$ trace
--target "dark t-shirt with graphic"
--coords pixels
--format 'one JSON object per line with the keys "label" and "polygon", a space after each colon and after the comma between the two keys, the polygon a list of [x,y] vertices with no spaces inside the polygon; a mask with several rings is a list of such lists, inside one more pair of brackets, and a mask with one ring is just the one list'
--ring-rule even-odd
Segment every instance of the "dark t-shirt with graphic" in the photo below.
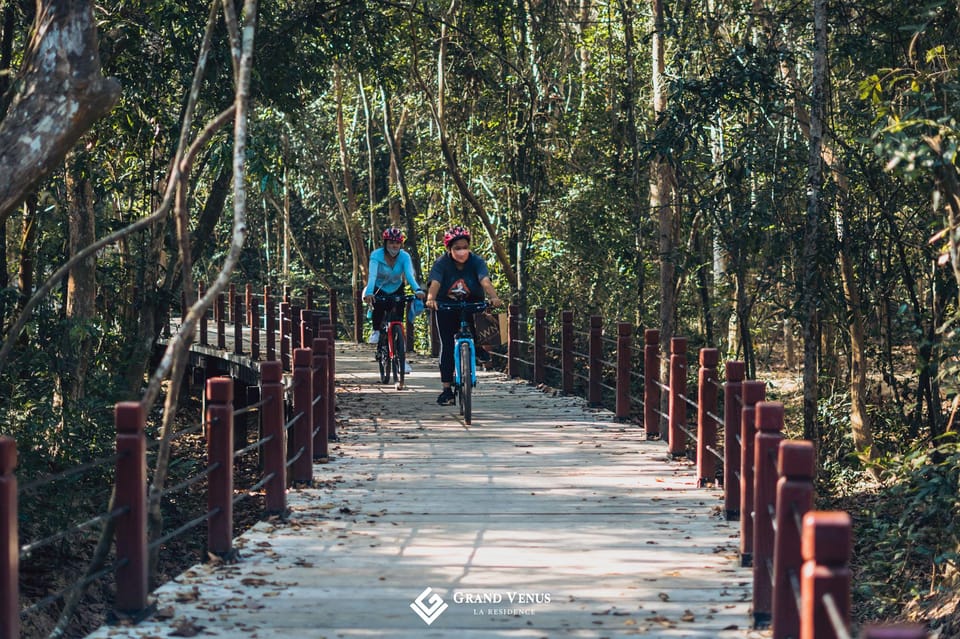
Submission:
{"label": "dark t-shirt with graphic", "polygon": [[472,253],[469,256],[462,269],[457,269],[456,264],[449,253],[445,253],[432,266],[429,277],[431,281],[437,281],[441,284],[436,298],[440,301],[482,301],[485,296],[480,284],[481,279],[489,276],[487,265],[483,259]]}

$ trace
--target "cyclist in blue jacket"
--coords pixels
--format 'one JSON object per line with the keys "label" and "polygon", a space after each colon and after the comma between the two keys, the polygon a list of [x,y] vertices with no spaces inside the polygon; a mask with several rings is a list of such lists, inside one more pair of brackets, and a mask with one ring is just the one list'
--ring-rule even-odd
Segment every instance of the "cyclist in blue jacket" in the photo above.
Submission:
{"label": "cyclist in blue jacket", "polygon": [[372,306],[372,332],[367,343],[375,344],[379,342],[380,331],[389,303],[375,300],[376,293],[388,295],[400,292],[405,280],[411,287],[418,298],[423,299],[425,294],[417,282],[409,253],[401,248],[404,240],[403,232],[399,228],[391,227],[383,230],[382,237],[384,245],[371,253],[368,268],[369,276],[363,295],[364,301]]}
{"label": "cyclist in blue jacket", "polygon": [[[470,251],[471,232],[463,226],[454,226],[445,233],[444,242],[447,252],[435,261],[431,269],[425,307],[437,310],[437,300],[462,301],[483,301],[486,295],[494,307],[501,306],[501,300],[491,281],[486,263],[483,259]],[[439,366],[443,393],[436,399],[439,405],[450,405],[456,401],[451,387],[454,377],[454,336],[459,327],[459,319],[455,313],[434,313],[441,344]],[[489,354],[484,349],[477,349],[478,359],[489,359]]]}

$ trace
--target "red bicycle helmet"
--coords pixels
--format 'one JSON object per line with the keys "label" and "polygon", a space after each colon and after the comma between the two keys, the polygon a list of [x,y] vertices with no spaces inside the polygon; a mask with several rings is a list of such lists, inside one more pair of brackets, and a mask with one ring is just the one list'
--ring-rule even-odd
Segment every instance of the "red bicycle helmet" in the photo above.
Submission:
{"label": "red bicycle helmet", "polygon": [[404,238],[403,232],[399,228],[391,227],[384,230],[382,234],[382,240],[386,242],[386,241],[403,242]]}
{"label": "red bicycle helmet", "polygon": [[448,248],[455,241],[459,239],[466,239],[470,242],[471,236],[470,232],[467,228],[457,225],[459,226],[454,226],[447,230],[444,236],[444,246]]}

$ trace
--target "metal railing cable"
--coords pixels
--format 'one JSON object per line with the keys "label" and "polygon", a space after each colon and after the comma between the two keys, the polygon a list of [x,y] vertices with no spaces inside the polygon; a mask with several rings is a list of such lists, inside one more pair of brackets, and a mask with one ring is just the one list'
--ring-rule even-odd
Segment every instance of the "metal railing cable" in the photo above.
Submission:
{"label": "metal railing cable", "polygon": [[232,503],[235,505],[253,496],[258,491],[276,477],[276,473],[274,472],[269,474],[253,485],[245,489],[243,489],[241,493],[235,496]]}
{"label": "metal railing cable", "polygon": [[100,514],[85,521],[74,525],[69,528],[59,531],[45,538],[27,544],[20,547],[19,552],[19,557],[21,561],[30,556],[33,552],[71,535],[77,533],[82,532],[96,525],[120,516],[129,511],[128,507],[121,507],[109,512]]}
{"label": "metal railing cable", "polygon": [[244,415],[248,413],[254,412],[267,405],[272,399],[271,395],[260,401],[242,408],[234,410],[233,415],[235,417]]}
{"label": "metal railing cable", "polygon": [[287,431],[291,428],[301,419],[305,417],[305,412],[299,412],[286,423],[284,425],[284,430]]}
{"label": "metal railing cable", "polygon": [[274,439],[274,435],[272,434],[258,440],[239,450],[235,451],[233,456],[235,459],[241,457],[254,450],[262,447],[266,443]]}
{"label": "metal railing cable", "polygon": [[822,597],[823,604],[837,639],[852,639],[848,631],[835,600],[831,593],[825,593]]}
{"label": "metal railing cable", "polygon": [[180,492],[194,485],[199,483],[208,478],[211,473],[220,468],[220,461],[208,466],[198,474],[183,480],[175,485],[165,488],[155,499],[159,499],[175,493]]}
{"label": "metal railing cable", "polygon": [[725,461],[724,460],[724,456],[723,451],[716,448],[712,446],[705,446],[705,450],[713,455],[721,462]]}
{"label": "metal railing cable", "polygon": [[298,450],[295,455],[290,458],[285,465],[289,469],[306,451],[306,446],[301,446]]}
{"label": "metal railing cable", "polygon": [[41,599],[30,606],[20,611],[19,615],[21,619],[28,617],[31,614],[45,608],[53,603],[62,599],[69,593],[84,588],[90,584],[114,572],[119,568],[128,564],[129,560],[125,558],[120,558],[112,564],[80,580],[56,593],[53,593]]}
{"label": "metal railing cable", "polygon": [[147,548],[151,551],[170,540],[197,526],[218,514],[223,510],[219,507],[217,507],[183,524],[176,529],[154,540],[148,544]]}
{"label": "metal railing cable", "polygon": [[127,453],[114,453],[114,454],[95,459],[80,465],[55,474],[36,479],[19,487],[18,494],[22,494],[34,491],[39,488],[64,479],[70,478],[108,464],[114,464],[125,456]]}

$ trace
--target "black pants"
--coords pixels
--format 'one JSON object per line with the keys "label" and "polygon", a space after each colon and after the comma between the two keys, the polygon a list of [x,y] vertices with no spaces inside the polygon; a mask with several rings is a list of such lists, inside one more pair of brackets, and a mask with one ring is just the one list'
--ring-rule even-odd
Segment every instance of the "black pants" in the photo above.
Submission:
{"label": "black pants", "polygon": [[[404,302],[395,303],[391,300],[375,300],[372,309],[372,326],[373,330],[381,330],[383,324],[385,319],[391,320],[395,318],[401,321],[403,320]],[[397,294],[403,294],[402,290],[397,292]]]}
{"label": "black pants", "polygon": [[[436,311],[433,313],[435,320],[438,334],[440,338],[440,351],[439,366],[441,382],[449,385],[454,379],[454,337],[460,326],[459,312],[451,311]],[[472,334],[476,335],[476,331],[472,313],[467,320]]]}

